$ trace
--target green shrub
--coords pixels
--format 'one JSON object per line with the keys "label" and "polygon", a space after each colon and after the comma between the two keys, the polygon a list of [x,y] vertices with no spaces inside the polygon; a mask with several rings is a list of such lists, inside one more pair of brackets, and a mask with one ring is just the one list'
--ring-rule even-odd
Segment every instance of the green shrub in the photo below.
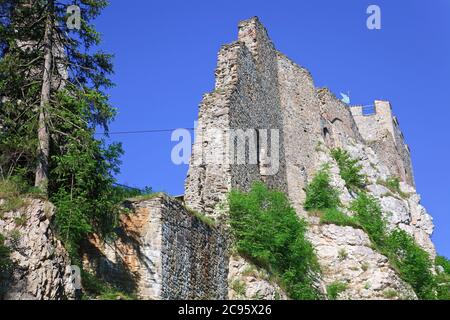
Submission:
{"label": "green shrub", "polygon": [[346,250],[344,249],[340,249],[338,253],[338,257],[339,261],[343,261],[347,259],[348,258],[348,254]]}
{"label": "green shrub", "polygon": [[347,151],[340,149],[335,149],[331,151],[331,155],[337,163],[340,170],[340,174],[341,178],[345,181],[347,189],[351,191],[357,191],[364,187],[366,178],[361,172],[362,166],[358,164],[358,160],[352,159]]}
{"label": "green shrub", "polygon": [[392,299],[398,297],[398,292],[396,290],[392,289],[385,289],[387,290],[383,291],[383,296],[387,299]]}
{"label": "green shrub", "polygon": [[238,296],[244,297],[246,293],[246,283],[241,280],[234,280],[231,285],[231,287],[235,292]]}
{"label": "green shrub", "polygon": [[433,265],[427,252],[422,249],[409,234],[402,230],[396,229],[389,233],[387,229],[387,225],[382,215],[380,206],[376,199],[364,193],[360,193],[358,197],[352,204],[350,209],[356,213],[355,217],[359,223],[368,234],[378,251],[387,256],[391,264],[396,270],[402,279],[411,285],[420,299],[435,299],[439,288],[436,284],[436,280],[430,270]]}
{"label": "green shrub", "polygon": [[275,276],[291,298],[296,299],[319,299],[319,294],[313,285],[313,274],[319,270],[317,259],[312,245],[305,239],[306,225],[305,221],[299,219],[286,196],[282,192],[270,191],[263,183],[255,183],[249,193],[237,191],[232,191],[229,196],[230,216],[231,231],[235,240],[235,245],[238,252],[249,259],[256,265],[264,268]]}
{"label": "green shrub", "polygon": [[22,214],[18,217],[14,218],[14,222],[16,226],[17,227],[21,227],[25,225],[28,219],[27,220],[27,216]]}
{"label": "green shrub", "polygon": [[339,194],[337,190],[333,188],[330,184],[330,177],[329,170],[326,166],[317,173],[311,182],[306,189],[306,198],[304,206],[305,210],[309,211],[329,209],[332,208],[336,208],[340,205]]}
{"label": "green shrub", "polygon": [[10,252],[9,248],[5,245],[5,238],[1,233],[0,236],[0,280],[4,274],[4,273],[8,271],[11,265],[10,256]]}
{"label": "green shrub", "polygon": [[84,292],[83,300],[89,300],[93,298],[100,300],[135,300],[136,298],[133,294],[127,293],[117,288],[98,278],[92,274],[83,270],[81,271],[82,279],[82,284]]}
{"label": "green shrub", "polygon": [[450,275],[450,260],[442,256],[437,256],[435,260],[435,264],[436,266],[440,266],[444,269],[444,273]]}
{"label": "green shrub", "polygon": [[356,228],[361,228],[361,226],[356,218],[348,216],[343,213],[337,209],[333,208],[334,209],[326,209],[323,214],[320,220],[321,224],[332,224],[340,226],[350,226]]}
{"label": "green shrub", "polygon": [[351,210],[356,213],[355,217],[359,223],[364,229],[368,234],[372,241],[377,245],[382,245],[384,241],[386,234],[386,222],[383,218],[381,208],[376,199],[370,196],[365,193],[360,193],[357,199],[352,202],[350,209]]}
{"label": "green shrub", "polygon": [[216,220],[204,214],[187,208],[188,213],[189,212],[200,221],[212,228],[216,228],[218,224]]}
{"label": "green shrub", "polygon": [[24,200],[20,196],[22,191],[18,185],[14,181],[10,180],[0,180],[0,199],[4,199],[4,203],[0,205],[0,219],[3,214],[7,212],[14,211],[20,208],[24,205]]}
{"label": "green shrub", "polygon": [[338,298],[339,294],[347,290],[348,286],[346,283],[340,282],[336,282],[327,286],[327,291],[328,299],[332,300],[336,300]]}
{"label": "green shrub", "polygon": [[440,256],[437,256],[435,262],[436,266],[440,266],[444,269],[444,273],[438,273],[436,276],[436,287],[437,299],[442,300],[450,300],[450,261],[444,257]]}
{"label": "green shrub", "polygon": [[434,280],[433,275],[431,272],[432,264],[428,253],[419,247],[411,236],[404,231],[396,228],[387,238],[384,249],[391,262],[397,269],[402,279],[410,284],[414,289],[419,298],[424,299],[428,299],[433,297]]}
{"label": "green shrub", "polygon": [[400,179],[397,177],[391,177],[386,180],[378,180],[377,183],[384,186],[394,193],[405,199],[409,197],[409,194],[405,193],[406,192],[401,191],[400,184]]}

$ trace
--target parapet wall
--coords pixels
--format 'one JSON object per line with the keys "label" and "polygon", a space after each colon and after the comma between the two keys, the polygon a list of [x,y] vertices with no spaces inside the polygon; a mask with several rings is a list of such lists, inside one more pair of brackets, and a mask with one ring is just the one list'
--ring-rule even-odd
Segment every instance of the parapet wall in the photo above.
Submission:
{"label": "parapet wall", "polygon": [[85,269],[90,270],[105,280],[128,292],[137,294],[140,299],[165,299],[169,300],[184,299],[227,299],[228,258],[227,241],[220,231],[204,222],[195,214],[189,211],[178,201],[164,195],[158,195],[151,199],[131,202],[129,206],[131,213],[122,215],[120,221],[120,227],[117,231],[117,239],[107,243],[100,241],[99,237],[94,236],[84,245],[83,260]]}

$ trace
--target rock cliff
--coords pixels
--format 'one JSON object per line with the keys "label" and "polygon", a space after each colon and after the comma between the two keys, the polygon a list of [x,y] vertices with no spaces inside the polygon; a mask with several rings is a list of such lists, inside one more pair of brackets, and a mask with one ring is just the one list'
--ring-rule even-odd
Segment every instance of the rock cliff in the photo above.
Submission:
{"label": "rock cliff", "polygon": [[[51,226],[51,220],[54,214],[54,207],[49,203],[42,200],[27,198],[19,208],[2,214],[0,221],[0,233],[6,237],[6,245],[11,249],[10,257],[12,265],[12,273],[1,282],[0,289],[0,298],[7,300],[57,300],[74,299],[76,291],[75,285],[76,283],[68,254],[61,242],[56,238]],[[0,200],[2,202],[7,200]]]}

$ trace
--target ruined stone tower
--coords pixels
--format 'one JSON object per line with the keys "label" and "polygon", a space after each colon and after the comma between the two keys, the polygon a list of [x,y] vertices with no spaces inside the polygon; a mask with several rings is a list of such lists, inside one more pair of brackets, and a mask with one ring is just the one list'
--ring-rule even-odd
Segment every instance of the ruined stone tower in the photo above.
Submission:
{"label": "ruined stone tower", "polygon": [[[327,89],[317,89],[309,72],[276,50],[270,39],[266,30],[256,17],[239,24],[238,41],[222,47],[218,57],[215,90],[205,96],[200,106],[196,141],[193,147],[193,153],[186,184],[185,200],[188,207],[213,215],[217,215],[217,207],[232,188],[247,189],[254,181],[263,180],[270,186],[286,191],[298,212],[302,212],[302,204],[305,196],[303,191],[309,179],[317,169],[317,145],[323,141],[330,148],[346,146],[348,138],[371,146],[386,166],[392,169],[392,175],[397,176],[410,185],[414,186],[409,149],[404,143],[402,134],[388,101],[375,101],[375,115],[364,115],[362,107],[349,107],[340,101]],[[275,129],[279,134],[279,161],[277,173],[267,175],[261,163],[238,163],[234,157],[236,150],[236,135],[243,134],[243,139],[256,140],[258,159],[271,156],[270,147],[273,137],[250,132],[254,130],[265,133]]]}
{"label": "ruined stone tower", "polygon": [[[347,189],[335,161],[330,155],[332,148],[342,148],[359,161],[368,183],[367,192],[378,200],[389,228],[400,228],[412,235],[420,245],[434,258],[435,250],[430,238],[433,231],[432,219],[420,203],[420,197],[415,190],[410,154],[389,101],[376,101],[369,111],[367,107],[349,106],[338,99],[326,88],[316,88],[310,73],[276,50],[263,26],[256,17],[239,23],[238,41],[222,47],[218,57],[215,90],[205,95],[200,106],[197,133],[186,183],[185,202],[186,206],[215,218],[227,213],[223,205],[229,191],[235,188],[247,191],[254,181],[263,181],[271,187],[285,191],[297,213],[309,222],[308,238],[315,248],[320,263],[324,270],[321,281],[324,287],[337,281],[349,284],[341,299],[383,299],[385,291],[397,293],[397,298],[415,298],[413,290],[401,280],[386,258],[374,249],[367,234],[363,230],[333,225],[322,225],[317,217],[310,216],[304,211],[305,188],[324,163],[330,166],[332,184],[340,193],[340,200],[346,208],[357,196]],[[243,257],[230,256],[228,275],[229,284],[239,280],[247,285],[246,297],[255,292],[268,300],[281,292],[280,287],[263,279],[248,278],[243,270],[250,265]],[[400,179],[401,195],[394,195],[383,183],[393,178]],[[244,147],[245,162],[236,161],[240,142]],[[348,259],[338,260],[339,252],[348,252]],[[252,160],[252,150],[256,145],[256,162]],[[278,154],[278,163],[265,162],[276,158],[273,154]],[[229,297],[236,297],[236,293],[230,287]]]}

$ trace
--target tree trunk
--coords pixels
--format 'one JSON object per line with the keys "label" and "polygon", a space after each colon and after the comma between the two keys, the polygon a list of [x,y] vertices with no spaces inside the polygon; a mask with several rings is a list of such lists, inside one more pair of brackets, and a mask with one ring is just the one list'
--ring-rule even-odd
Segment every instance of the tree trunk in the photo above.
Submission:
{"label": "tree trunk", "polygon": [[50,101],[52,77],[51,72],[52,74],[52,22],[50,13],[47,18],[44,39],[44,65],[39,113],[38,130],[38,148],[37,161],[38,161],[35,178],[35,186],[45,193],[48,193],[49,169],[50,141],[50,136],[48,128],[47,113],[46,108]]}

